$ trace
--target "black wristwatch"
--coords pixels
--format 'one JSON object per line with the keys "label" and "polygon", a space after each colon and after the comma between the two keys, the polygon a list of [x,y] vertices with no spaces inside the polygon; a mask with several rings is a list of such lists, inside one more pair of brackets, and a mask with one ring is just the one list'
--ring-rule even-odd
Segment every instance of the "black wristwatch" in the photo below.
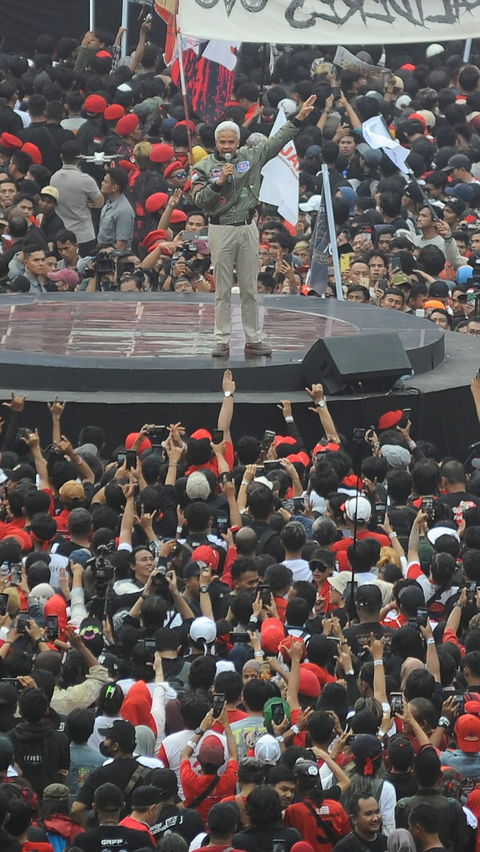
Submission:
{"label": "black wristwatch", "polygon": [[208,591],[208,586],[204,585],[202,585],[199,590],[201,594],[202,593],[207,593]]}
{"label": "black wristwatch", "polygon": [[200,727],[199,727],[195,729],[193,733],[198,736],[203,736],[204,732],[202,728]]}

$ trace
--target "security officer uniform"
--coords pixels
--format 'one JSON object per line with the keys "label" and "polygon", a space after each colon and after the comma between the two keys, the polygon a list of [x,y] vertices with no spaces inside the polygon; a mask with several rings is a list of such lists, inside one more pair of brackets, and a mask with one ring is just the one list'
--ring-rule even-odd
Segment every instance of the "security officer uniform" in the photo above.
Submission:
{"label": "security officer uniform", "polygon": [[247,348],[249,344],[259,344],[262,340],[262,332],[259,320],[257,287],[259,248],[259,234],[253,218],[257,204],[262,179],[261,170],[266,163],[280,152],[287,142],[291,140],[302,126],[302,121],[296,118],[288,122],[262,144],[256,148],[239,147],[230,161],[234,167],[233,177],[220,186],[216,185],[226,161],[217,151],[195,164],[192,174],[192,191],[195,204],[209,217],[208,240],[213,262],[216,293],[215,304],[215,335],[217,344],[229,345],[231,333],[231,291],[235,266],[240,291],[242,319]]}

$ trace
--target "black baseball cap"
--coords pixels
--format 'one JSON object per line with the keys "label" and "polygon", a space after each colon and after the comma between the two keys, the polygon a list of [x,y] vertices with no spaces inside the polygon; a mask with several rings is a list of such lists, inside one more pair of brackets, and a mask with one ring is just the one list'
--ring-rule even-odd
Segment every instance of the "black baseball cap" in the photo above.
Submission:
{"label": "black baseball cap", "polygon": [[94,804],[98,810],[106,812],[116,812],[121,810],[123,806],[123,798],[122,793],[116,785],[111,783],[105,783],[97,788],[94,794]]}
{"label": "black baseball cap", "polygon": [[381,607],[382,603],[382,595],[379,587],[371,583],[367,583],[360,586],[357,591],[356,596],[356,606],[364,606],[371,607],[376,606]]}
{"label": "black baseball cap", "polygon": [[311,566],[318,564],[326,568],[334,568],[336,561],[336,555],[334,552],[323,549],[318,549],[313,552],[308,561]]}
{"label": "black baseball cap", "polygon": [[152,783],[158,790],[162,796],[162,799],[170,797],[178,792],[178,783],[176,773],[172,770],[168,768],[159,768],[154,770],[150,779]]}
{"label": "black baseball cap", "polygon": [[208,567],[205,562],[197,561],[189,561],[185,566],[183,570],[183,579],[187,579],[193,576],[197,576],[199,577],[203,570],[204,570]]}
{"label": "black baseball cap", "polygon": [[117,743],[122,748],[135,748],[135,727],[131,722],[123,720],[115,720],[110,727],[99,729],[99,734],[106,739],[110,739]]}
{"label": "black baseball cap", "polygon": [[138,808],[143,809],[162,802],[162,795],[160,790],[154,785],[144,785],[134,789],[132,796],[132,808],[134,809]]}

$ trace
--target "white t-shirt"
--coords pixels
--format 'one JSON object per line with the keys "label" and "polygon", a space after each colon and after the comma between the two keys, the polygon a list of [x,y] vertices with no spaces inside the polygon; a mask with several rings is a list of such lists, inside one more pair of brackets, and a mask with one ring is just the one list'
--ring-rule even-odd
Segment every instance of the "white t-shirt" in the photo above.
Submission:
{"label": "white t-shirt", "polygon": [[[159,756],[165,766],[173,770],[177,776],[178,788],[178,793],[181,798],[184,798],[183,791],[180,780],[180,762],[181,754],[186,745],[193,736],[193,730],[185,730],[169,735],[164,739],[160,749]],[[198,742],[190,758],[193,771],[200,776],[200,765],[198,761],[198,753],[203,737]],[[228,761],[228,754],[225,736],[216,732],[212,732],[224,744],[225,760],[219,770],[220,776],[225,771]],[[207,731],[207,735],[212,735],[211,731]]]}
{"label": "white t-shirt", "polygon": [[292,582],[303,581],[312,582],[312,573],[308,562],[303,559],[296,559],[294,560],[283,560],[283,564],[292,571]]}

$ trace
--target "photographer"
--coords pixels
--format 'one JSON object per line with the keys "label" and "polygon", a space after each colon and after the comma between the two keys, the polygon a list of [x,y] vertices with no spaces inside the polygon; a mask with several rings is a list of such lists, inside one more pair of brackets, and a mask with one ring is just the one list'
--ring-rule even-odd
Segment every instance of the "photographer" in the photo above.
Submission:
{"label": "photographer", "polygon": [[190,242],[185,241],[180,249],[172,258],[170,275],[166,278],[163,289],[164,291],[179,290],[186,289],[177,287],[178,283],[185,280],[189,281],[193,292],[212,292],[215,288],[214,278],[209,271],[211,264],[210,252],[207,243],[204,239],[197,239]]}
{"label": "photographer", "polygon": [[118,254],[111,243],[99,243],[96,248],[95,253],[91,258],[87,268],[94,272],[89,278],[87,270],[87,276],[81,284],[79,289],[86,292],[107,291],[113,291],[117,290],[117,266]]}

